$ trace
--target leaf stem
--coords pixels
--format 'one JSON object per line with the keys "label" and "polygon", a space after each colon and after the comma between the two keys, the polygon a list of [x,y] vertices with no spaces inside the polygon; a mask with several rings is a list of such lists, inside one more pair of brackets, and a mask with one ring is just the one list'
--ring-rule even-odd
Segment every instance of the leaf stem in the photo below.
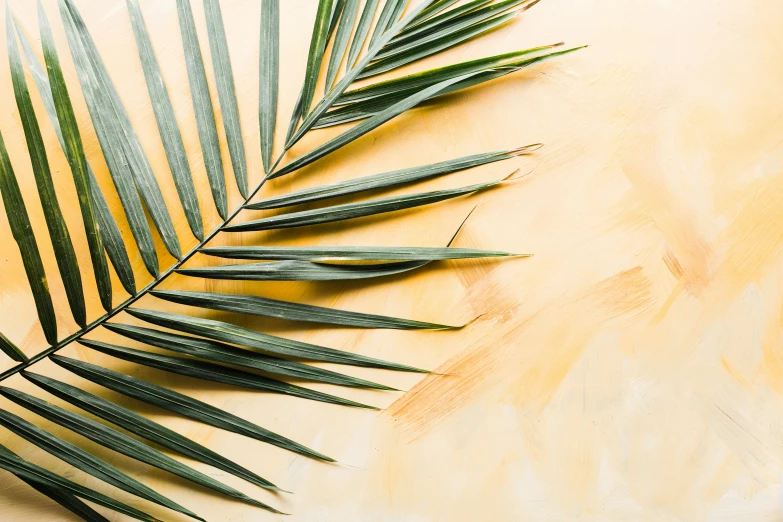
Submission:
{"label": "leaf stem", "polygon": [[101,326],[107,321],[123,311],[160,284],[171,274],[178,269],[230,223],[242,211],[244,206],[254,197],[267,181],[264,177],[234,211],[219,225],[214,229],[201,241],[156,278],[136,293],[121,303],[110,312],[99,317],[80,330],[66,337],[53,346],[31,357],[26,361],[0,373],[0,382],[12,376],[65,347],[72,342],[78,340],[95,329]]}

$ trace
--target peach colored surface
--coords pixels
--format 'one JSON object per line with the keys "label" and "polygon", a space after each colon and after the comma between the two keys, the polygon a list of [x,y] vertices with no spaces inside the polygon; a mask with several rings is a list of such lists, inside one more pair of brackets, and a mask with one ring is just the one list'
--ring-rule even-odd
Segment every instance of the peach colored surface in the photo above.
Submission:
{"label": "peach colored surface", "polygon": [[[247,284],[178,279],[165,286],[247,293],[454,324],[482,316],[462,331],[426,333],[305,329],[277,321],[231,318],[239,323],[300,339],[429,368],[448,375],[421,377],[356,369],[346,371],[409,390],[408,394],[335,391],[386,408],[375,413],[231,389],[121,363],[74,345],[63,352],[177,388],[336,457],[343,465],[326,465],[118,399],[256,471],[296,495],[273,496],[214,469],[193,465],[294,515],[282,518],[209,494],[54,427],[53,431],[93,451],[211,521],[575,521],[781,521],[778,494],[783,459],[783,101],[783,5],[780,1],[546,0],[506,27],[427,61],[416,68],[561,41],[590,48],[410,112],[306,170],[269,185],[269,193],[539,141],[546,145],[538,154],[454,175],[416,187],[449,187],[502,177],[517,167],[530,174],[525,180],[488,193],[382,219],[252,236],[252,240],[288,244],[444,244],[469,210],[481,202],[455,244],[536,254],[530,259],[454,263],[369,284]],[[77,0],[155,169],[186,249],[192,245],[155,126],[124,1]],[[223,0],[222,5],[237,84],[252,182],[261,177],[256,110],[259,10],[257,0]],[[173,0],[140,2],[172,96],[201,195],[208,192],[194,121]],[[45,347],[19,257],[3,214],[0,215],[0,329],[30,355]],[[283,0],[280,133],[301,83],[316,0]],[[5,51],[0,54],[0,124],[37,230],[45,231],[12,92]],[[73,520],[65,512],[4,471],[0,475],[0,518],[4,521]],[[80,96],[55,1],[45,1],[85,133],[89,155],[115,207],[119,210]],[[28,458],[93,487],[111,490],[1,430],[0,440]],[[74,196],[67,165],[48,123],[41,124],[63,201]],[[51,277],[62,336],[73,329],[61,284]],[[38,32],[33,0],[11,2],[28,34]],[[205,60],[209,60],[201,1],[193,5]],[[35,370],[95,389],[47,362]],[[293,151],[298,155],[337,130],[315,132]],[[71,225],[81,260],[89,266],[83,232]],[[92,280],[86,277],[91,317],[100,311]],[[57,273],[48,240],[41,242],[49,274]],[[209,230],[218,221],[213,206],[201,199]],[[161,517],[185,520],[155,507],[129,500]],[[68,223],[80,223],[77,206],[64,207]],[[6,383],[30,391],[20,377]],[[230,182],[232,209],[240,198]],[[137,278],[146,272],[136,255]],[[148,298],[141,305],[163,306]],[[51,425],[25,413],[42,427]]]}

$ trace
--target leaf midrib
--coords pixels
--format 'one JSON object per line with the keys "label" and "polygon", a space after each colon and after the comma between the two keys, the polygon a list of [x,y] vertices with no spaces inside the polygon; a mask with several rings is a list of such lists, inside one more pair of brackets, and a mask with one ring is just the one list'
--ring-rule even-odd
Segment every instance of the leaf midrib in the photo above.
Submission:
{"label": "leaf midrib", "polygon": [[239,205],[215,228],[190,250],[165,270],[156,278],[116,307],[110,312],[99,317],[80,330],[66,337],[55,345],[29,358],[29,360],[0,373],[0,382],[39,362],[99,327],[107,321],[120,313],[151,291],[178,269],[220,232],[242,211],[244,206],[254,197],[263,186],[267,179],[262,179]]}

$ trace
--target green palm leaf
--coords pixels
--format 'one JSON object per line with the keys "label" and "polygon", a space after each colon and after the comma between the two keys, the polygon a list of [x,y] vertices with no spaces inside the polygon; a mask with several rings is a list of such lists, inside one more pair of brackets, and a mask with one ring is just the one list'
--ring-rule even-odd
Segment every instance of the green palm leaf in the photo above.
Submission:
{"label": "green palm leaf", "polygon": [[272,209],[312,202],[407,184],[430,179],[440,176],[530,153],[540,148],[540,144],[534,144],[514,149],[477,154],[427,165],[408,168],[379,174],[356,178],[328,185],[321,185],[272,197],[253,203],[247,204],[245,208],[255,210]]}
{"label": "green palm leaf", "polygon": [[250,389],[289,395],[295,397],[347,406],[372,409],[376,408],[330,395],[255,374],[196,360],[160,355],[81,338],[79,343],[102,353],[128,361],[174,373]]}
{"label": "green palm leaf", "polygon": [[0,395],[41,416],[103,446],[137,460],[179,476],[197,484],[250,504],[278,513],[275,509],[211,478],[193,469],[137,440],[107,426],[49,403],[31,395],[9,388],[0,386]]}
{"label": "green palm leaf", "polygon": [[405,17],[387,30],[378,40],[375,44],[371,45],[365,54],[335,85],[318,103],[304,119],[298,129],[287,137],[285,149],[288,150],[306,134],[326,111],[330,109],[335,102],[351,84],[355,81],[386,43],[390,41],[392,37],[405,27],[420,13],[432,4],[436,0],[424,0],[410,11]]}
{"label": "green palm leaf", "polygon": [[0,410],[0,424],[19,436],[25,439],[58,458],[87,473],[127,492],[196,519],[203,520],[202,518],[101,460],[74,445],[63,440],[53,435],[25,420],[5,410]]}
{"label": "green palm leaf", "polygon": [[[393,70],[413,62],[443,51],[507,23],[520,14],[520,10],[509,13],[499,15],[455,31],[447,30],[422,39],[416,41],[406,49],[397,53],[389,54],[386,58],[380,59],[369,65],[357,79],[363,79]],[[379,53],[379,57],[385,53]]]}
{"label": "green palm leaf", "polygon": [[[89,163],[85,161],[90,187],[90,196],[92,207],[105,250],[124,288],[132,295],[136,293],[134,274],[121,233],[104,197]],[[16,31],[30,72],[38,91],[52,126],[64,152],[66,145],[60,125],[48,77],[34,52],[28,39],[15,22]],[[42,29],[49,21],[43,18],[39,23]],[[59,68],[59,63],[52,62],[52,66]]]}
{"label": "green palm leaf", "polygon": [[411,21],[411,26],[414,27],[433,16],[458,2],[460,0],[438,0],[422,12],[415,18]]}
{"label": "green palm leaf", "polygon": [[326,92],[332,86],[344,57],[355,23],[359,5],[359,0],[347,0],[335,36],[335,40],[331,51],[326,75],[325,86]]}
{"label": "green palm leaf", "polygon": [[239,191],[243,198],[247,198],[248,192],[248,184],[246,158],[233,75],[222,14],[218,0],[204,0],[204,4],[214,73],[217,85],[217,89],[228,147],[234,173]]}
{"label": "green palm leaf", "polygon": [[379,265],[343,265],[314,263],[307,261],[286,260],[281,262],[230,265],[198,268],[180,269],[177,272],[183,275],[211,279],[256,281],[336,281],[365,279],[395,275],[414,270],[428,264],[428,261],[409,261]]}
{"label": "green palm leaf", "polygon": [[1,134],[0,135],[0,191],[11,231],[19,249],[25,270],[35,303],[41,325],[47,342],[52,345],[57,344],[57,330],[55,314],[46,276],[38,247],[21,193]]}
{"label": "green palm leaf", "polygon": [[261,333],[224,322],[165,312],[129,308],[126,312],[137,318],[155,325],[227,343],[258,349],[269,354],[312,361],[317,361],[393,370],[427,373],[426,371],[408,366],[376,359],[334,349]]}
{"label": "green palm leaf", "polygon": [[400,4],[404,7],[407,2],[400,0],[386,0],[382,9],[371,36],[369,45],[372,47],[378,40],[396,21],[395,14]]}
{"label": "green palm leaf", "polygon": [[269,173],[272,160],[275,130],[277,118],[279,75],[279,0],[261,0],[261,29],[259,63],[259,120],[262,160],[265,172]]}
{"label": "green palm leaf", "polygon": [[498,251],[445,247],[401,247],[355,246],[313,247],[238,246],[240,247],[213,247],[202,249],[202,253],[217,257],[232,259],[261,260],[294,260],[323,262],[344,261],[437,261],[442,260],[515,256],[516,254]]}
{"label": "green palm leaf", "polygon": [[127,5],[148,91],[167,159],[183,209],[191,231],[197,239],[202,240],[204,235],[203,223],[198,200],[181,134],[170,98],[137,0],[126,0]]}
{"label": "green palm leaf", "polygon": [[155,297],[172,302],[196,307],[269,317],[288,320],[362,328],[375,328],[417,330],[427,329],[436,330],[461,328],[459,327],[418,321],[328,308],[254,296],[169,290],[151,291]]}
{"label": "green palm leaf", "polygon": [[[20,114],[39,197],[60,273],[73,317],[79,326],[84,327],[86,323],[86,310],[79,266],[67,226],[64,220],[56,194],[43,141],[27,86],[13,27],[12,17],[9,7],[6,14],[7,49],[16,104]],[[89,200],[85,191],[84,203],[89,207]],[[104,254],[98,250],[98,255]]]}
{"label": "green palm leaf", "polygon": [[[431,11],[425,18],[426,10],[423,12],[421,21],[412,23],[391,40],[390,45],[403,41],[407,41],[420,34],[425,34],[442,27],[447,26],[450,22],[489,4],[492,4],[493,0],[472,0],[437,16]],[[441,2],[437,2],[432,7],[433,10],[438,7]]]}
{"label": "green palm leaf", "polygon": [[30,372],[22,372],[22,376],[42,389],[67,402],[139,436],[186,456],[215,467],[264,488],[278,490],[275,485],[254,473],[180,434],[129,410],[97,396],[83,391],[78,388],[44,376]]}
{"label": "green palm leaf", "polygon": [[[119,143],[121,151],[129,165],[133,180],[169,253],[177,259],[181,257],[180,245],[172,221],[151,167],[124,107],[82,18],[71,0],[60,0],[61,11],[66,22],[66,30],[71,34],[69,42],[77,38],[81,41],[81,46],[71,44],[71,54],[83,53],[84,57],[79,61],[74,57],[78,73],[81,63],[84,70],[79,77],[88,76],[101,115],[111,122],[109,129]],[[85,88],[85,94],[91,92]]]}
{"label": "green palm leaf", "polygon": [[229,226],[224,230],[231,232],[270,230],[314,225],[346,220],[369,216],[427,205],[495,187],[508,179],[504,179],[457,188],[374,199],[366,201],[332,206],[318,209],[287,213]]}
{"label": "green palm leaf", "polygon": [[106,323],[105,326],[108,330],[131,339],[157,347],[215,362],[260,370],[270,374],[335,385],[383,390],[396,390],[390,387],[330,371],[324,369],[277,357],[273,357],[242,349],[226,344],[198,338],[174,334],[158,330],[114,323]]}
{"label": "green palm leaf", "polygon": [[314,95],[319,74],[320,73],[323,56],[330,34],[330,20],[334,18],[336,24],[336,17],[332,17],[333,0],[319,0],[308,56],[305,77],[302,94],[301,109],[301,114],[307,116]]}
{"label": "green palm leaf", "polygon": [[[298,170],[329,154],[364,135],[429,98],[436,95],[459,81],[467,79],[471,75],[465,75],[443,81],[409,96],[384,110],[377,113],[373,116],[323,144],[313,149],[301,157],[294,160],[267,177],[273,179]],[[315,109],[311,115],[316,113]]]}
{"label": "green palm leaf", "polygon": [[[34,484],[39,488],[43,488],[47,495],[53,494],[59,498],[65,499],[66,495],[76,496],[126,515],[132,518],[146,522],[160,522],[159,520],[145,513],[88,488],[80,485],[24,460],[0,444],[0,467],[16,475],[27,482]],[[72,499],[67,499],[67,503],[72,503]],[[86,519],[84,520],[100,520],[100,519]]]}
{"label": "green palm leaf", "polygon": [[120,143],[119,121],[110,102],[100,95],[98,78],[89,61],[84,44],[79,35],[76,23],[64,0],[60,4],[60,9],[72,55],[87,106],[111,176],[126,215],[131,230],[146,268],[154,277],[159,274],[158,260],[152,236],[135,182],[123,148]]}
{"label": "green palm leaf", "polygon": [[28,358],[17,346],[4,335],[0,332],[0,348],[7,356],[16,361],[22,363],[26,362]]}
{"label": "green palm leaf", "polygon": [[177,0],[176,4],[192,99],[198,133],[201,145],[204,162],[213,197],[219,216],[225,220],[228,214],[226,189],[220,148],[213,108],[195,25],[189,0]]}
{"label": "green palm leaf", "polygon": [[[7,15],[8,52],[13,86],[37,186],[68,302],[80,328],[58,341],[54,309],[36,239],[6,149],[0,136],[0,190],[11,231],[17,242],[45,336],[51,346],[29,358],[0,334],[0,349],[19,364],[0,374],[0,381],[17,373],[47,392],[114,425],[116,429],[17,390],[0,385],[0,395],[103,446],[249,504],[280,512],[147,445],[153,443],[267,489],[279,489],[263,477],[142,415],[74,386],[28,370],[44,358],[95,384],[164,410],[319,460],[334,459],[215,407],[172,390],[106,368],[55,354],[73,341],[116,358],[195,379],[352,407],[376,408],[299,385],[299,380],[344,387],[390,390],[394,388],[320,367],[312,361],[426,374],[426,370],[272,335],[197,316],[131,308],[145,295],[203,310],[215,310],[341,327],[403,329],[454,329],[459,327],[246,295],[186,291],[162,284],[172,273],[212,279],[275,281],[342,281],[399,275],[440,260],[513,256],[507,252],[450,247],[460,230],[445,247],[374,246],[299,246],[245,245],[205,247],[222,232],[281,229],[347,220],[427,205],[499,186],[506,179],[442,190],[360,200],[233,223],[242,211],[282,208],[399,187],[532,152],[538,145],[478,154],[254,199],[265,182],[308,166],[427,100],[487,82],[549,58],[574,51],[545,46],[471,60],[356,88],[355,82],[420,60],[495,29],[538,0],[422,0],[410,6],[408,0],[386,0],[374,25],[379,0],[366,0],[360,16],[360,0],[319,0],[302,85],[280,156],[273,159],[280,70],[280,0],[261,0],[258,114],[262,163],[266,176],[250,188],[234,77],[219,0],[204,0],[206,27],[228,149],[242,204],[229,210],[216,120],[190,0],[176,0],[177,14],[199,138],[213,198],[222,220],[205,233],[193,178],[171,100],[137,0],[126,1],[155,118],[183,212],[198,243],[183,254],[166,202],[131,121],[74,0],[58,0],[65,32],[89,115],[141,259],[154,278],[139,290],[121,232],[87,160],[50,26],[42,7],[38,5],[43,52],[48,74],[13,16]],[[107,313],[88,322],[79,269],[59,207],[43,141],[24,74],[17,36],[30,72],[72,172],[79,204],[100,301]],[[83,450],[9,412],[0,409],[0,425],[73,466],[131,494],[198,519],[194,513]],[[85,520],[106,521],[85,500],[144,521],[155,518],[27,462],[0,446],[0,466]],[[290,149],[312,130],[362,120],[354,126],[288,158]],[[179,355],[127,348],[84,338],[100,326],[129,340]],[[198,253],[220,258],[258,261],[196,268],[184,264]],[[107,256],[130,297],[114,307]],[[149,218],[175,262],[160,268]],[[123,311],[153,327],[107,322]],[[315,89],[324,80],[324,96],[316,101]]]}
{"label": "green palm leaf", "polygon": [[[453,69],[446,71],[431,71],[441,73],[428,78],[422,76],[415,79],[417,83],[431,84],[436,82],[438,77],[454,77],[463,74],[462,70],[476,73],[466,79],[459,81],[430,98],[438,97],[469,88],[507,75],[534,64],[550,58],[570,53],[583,48],[577,47],[562,51],[554,52],[527,59],[523,59],[506,62],[501,65],[486,67],[468,66],[460,70]],[[371,117],[417,91],[418,87],[403,89],[342,106],[326,113],[313,128],[315,129],[328,127]],[[547,48],[555,47],[556,45],[522,51],[513,54],[525,54]],[[394,79],[389,83],[398,83]],[[402,88],[402,81],[398,85]]]}
{"label": "green palm leaf", "polygon": [[[93,208],[88,171],[80,133],[77,126],[76,119],[60,65],[49,23],[42,5],[38,1],[38,14],[42,45],[51,87],[54,105],[60,129],[63,135],[64,150],[71,168],[76,188],[100,299],[104,308],[107,312],[112,310],[112,286],[102,240]],[[21,69],[21,63],[17,60],[17,66]]]}
{"label": "green palm leaf", "polygon": [[84,520],[88,522],[110,522],[106,518],[72,494],[65,490],[24,479],[19,477],[30,486],[59,504]]}
{"label": "green palm leaf", "polygon": [[290,451],[321,460],[330,461],[335,460],[291,440],[203,402],[171,390],[98,366],[53,354],[50,359],[60,366],[86,379],[119,393],[158,407],[213,426],[286,449]]}
{"label": "green palm leaf", "polygon": [[366,0],[353,38],[351,44],[348,55],[346,69],[349,70],[354,67],[364,44],[369,34],[370,30],[379,0]]}

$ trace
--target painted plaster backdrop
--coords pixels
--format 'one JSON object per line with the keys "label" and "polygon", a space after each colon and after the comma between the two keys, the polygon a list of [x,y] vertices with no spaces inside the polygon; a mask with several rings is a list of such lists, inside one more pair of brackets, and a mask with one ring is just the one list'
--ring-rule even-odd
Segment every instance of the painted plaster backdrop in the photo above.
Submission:
{"label": "painted plaster backdrop", "polygon": [[[428,61],[427,66],[559,41],[591,48],[411,112],[296,175],[269,186],[274,192],[538,141],[547,144],[536,157],[515,160],[425,183],[431,189],[496,178],[518,167],[532,175],[505,189],[383,219],[267,236],[279,244],[443,244],[470,208],[481,202],[456,244],[536,253],[534,258],[497,262],[465,262],[371,285],[241,284],[226,282],[177,281],[192,288],[251,293],[435,321],[460,322],[484,314],[466,330],[443,333],[320,331],[278,322],[233,318],[245,325],[437,370],[447,376],[372,375],[388,384],[412,389],[408,394],[344,393],[388,408],[377,414],[218,387],[204,388],[187,379],[114,363],[145,378],[166,383],[336,457],[346,465],[331,466],[299,458],[246,439],[150,411],[151,416],[296,492],[275,501],[302,521],[781,520],[777,497],[783,460],[783,40],[783,4],[775,0],[736,2],[641,0],[545,0],[509,26]],[[77,1],[142,140],[184,238],[186,229],[154,121],[123,1]],[[258,6],[254,0],[222,1],[252,176],[261,170],[256,119]],[[201,193],[206,189],[173,3],[148,0],[141,3],[169,88]],[[1,217],[0,328],[30,355],[43,345],[19,258]],[[208,494],[54,428],[211,520],[273,520],[271,515]],[[301,81],[316,0],[282,1],[281,122],[285,123]],[[6,52],[0,54],[0,124],[37,229],[43,225],[9,80]],[[69,520],[69,515],[8,474],[0,476],[0,509],[4,520]],[[67,467],[3,432],[0,442],[61,473]],[[48,124],[42,126],[54,172],[67,173],[67,165]],[[36,30],[34,1],[18,0],[12,5],[30,34]],[[54,1],[45,1],[63,58],[69,55]],[[87,136],[88,156],[110,187],[93,134]],[[200,2],[193,2],[203,50],[208,47]],[[64,353],[96,361],[98,354],[71,346]],[[307,138],[300,151],[335,132],[327,129]],[[85,240],[77,227],[71,227],[86,265]],[[48,270],[55,270],[49,245],[42,242]],[[251,486],[221,475],[221,480],[250,492]],[[78,222],[78,209],[64,207],[68,222]],[[52,284],[56,300],[65,303],[60,282]],[[77,83],[68,57],[69,84],[74,94]],[[44,363],[39,371],[60,376],[54,365]],[[87,114],[80,96],[73,95],[81,117]],[[206,218],[215,222],[212,205],[203,205]],[[58,318],[62,327],[71,327],[66,310]],[[92,315],[100,309],[96,298],[87,304]],[[71,473],[99,490],[100,482]],[[29,389],[18,377],[13,386]]]}

